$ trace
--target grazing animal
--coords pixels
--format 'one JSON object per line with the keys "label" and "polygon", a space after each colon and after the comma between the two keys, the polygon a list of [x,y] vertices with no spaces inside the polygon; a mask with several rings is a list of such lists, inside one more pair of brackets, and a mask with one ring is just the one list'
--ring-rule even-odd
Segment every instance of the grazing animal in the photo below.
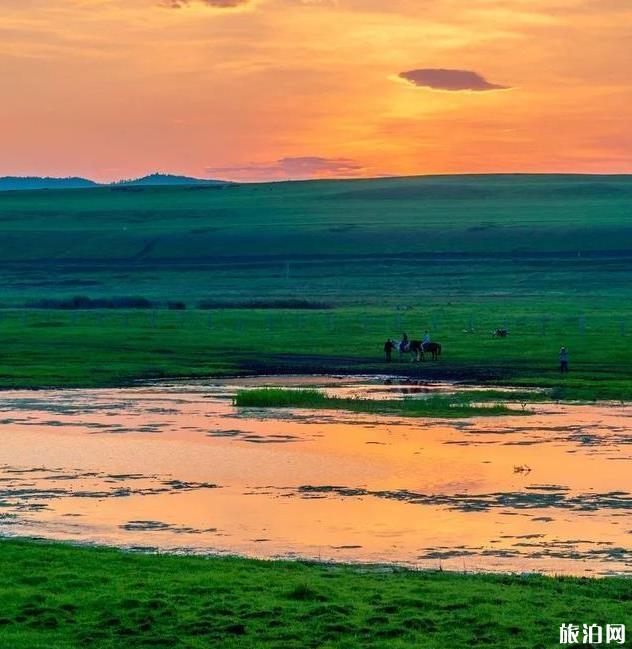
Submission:
{"label": "grazing animal", "polygon": [[441,344],[435,342],[421,343],[423,341],[413,340],[410,341],[409,350],[413,356],[412,360],[423,361],[425,353],[430,353],[432,360],[436,361],[441,354],[442,348]]}
{"label": "grazing animal", "polygon": [[506,328],[497,328],[492,332],[492,336],[502,338],[507,337],[509,332]]}

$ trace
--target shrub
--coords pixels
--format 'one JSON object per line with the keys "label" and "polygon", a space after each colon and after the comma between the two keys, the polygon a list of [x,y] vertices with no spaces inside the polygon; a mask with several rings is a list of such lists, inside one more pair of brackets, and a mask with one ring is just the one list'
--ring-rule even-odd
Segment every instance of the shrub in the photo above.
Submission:
{"label": "shrub", "polygon": [[66,310],[79,309],[146,309],[154,306],[152,302],[146,298],[130,296],[126,297],[100,298],[90,298],[86,296],[76,296],[69,298],[46,298],[30,302],[25,305],[27,308],[48,309],[62,309]]}

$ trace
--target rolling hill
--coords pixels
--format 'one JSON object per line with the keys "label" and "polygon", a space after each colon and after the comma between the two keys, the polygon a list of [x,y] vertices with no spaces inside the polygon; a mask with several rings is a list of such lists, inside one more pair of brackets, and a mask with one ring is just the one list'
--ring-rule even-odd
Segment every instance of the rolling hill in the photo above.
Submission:
{"label": "rolling hill", "polygon": [[140,178],[129,180],[124,180],[116,183],[112,183],[111,186],[138,186],[142,187],[153,186],[202,186],[225,185],[227,181],[208,179],[202,179],[184,176],[168,174],[155,173]]}
{"label": "rolling hill", "polygon": [[5,177],[0,177],[0,191],[34,190],[51,189],[72,189],[98,187],[98,183],[87,179],[76,177],[61,178],[41,177],[27,177],[7,176]]}
{"label": "rolling hill", "polygon": [[181,298],[283,295],[346,301],[396,300],[425,294],[462,295],[604,294],[627,295],[632,280],[632,176],[522,175],[476,175],[248,184],[213,184],[174,186],[120,186],[95,188],[90,191],[10,192],[0,194],[0,261],[4,294],[13,299],[34,295],[77,293],[78,287],[91,295],[135,292],[144,295],[165,295]]}
{"label": "rolling hill", "polygon": [[213,186],[229,184],[227,181],[208,179],[200,179],[191,177],[168,174],[155,173],[143,177],[111,183],[98,183],[88,179],[77,177],[57,178],[32,176],[28,177],[10,176],[0,177],[0,191],[18,191],[52,189],[79,189],[105,187],[188,186]]}

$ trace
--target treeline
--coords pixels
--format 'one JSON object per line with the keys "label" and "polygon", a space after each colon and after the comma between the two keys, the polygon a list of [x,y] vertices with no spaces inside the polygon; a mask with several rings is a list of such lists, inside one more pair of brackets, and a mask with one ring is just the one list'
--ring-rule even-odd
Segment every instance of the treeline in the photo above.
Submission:
{"label": "treeline", "polygon": [[61,309],[65,310],[78,309],[147,309],[155,307],[155,303],[145,298],[132,296],[128,297],[92,298],[84,296],[75,296],[68,298],[45,298],[32,301],[26,303],[24,308],[45,309]]}
{"label": "treeline", "polygon": [[[24,308],[37,309],[77,310],[100,309],[156,309],[183,310],[187,309],[187,304],[180,300],[163,302],[150,300],[144,297],[132,296],[101,298],[92,298],[85,296],[75,296],[67,298],[46,298],[30,301],[24,304]],[[208,299],[197,302],[194,307],[202,310],[225,309],[293,309],[320,310],[333,308],[330,303],[294,298],[284,299],[233,301]]]}

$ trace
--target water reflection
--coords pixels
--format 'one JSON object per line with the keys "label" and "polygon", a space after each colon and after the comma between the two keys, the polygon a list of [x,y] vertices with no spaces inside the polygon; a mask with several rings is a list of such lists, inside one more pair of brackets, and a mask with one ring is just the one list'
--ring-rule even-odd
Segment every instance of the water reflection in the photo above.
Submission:
{"label": "water reflection", "polygon": [[[230,396],[242,384],[280,384],[278,379],[262,378],[214,385],[156,385],[135,389],[5,392],[0,403],[0,530],[6,535],[24,535],[188,552],[240,553],[260,557],[307,557],[325,560],[392,562],[422,567],[467,570],[535,570],[553,573],[604,574],[632,572],[631,526],[632,498],[632,439],[628,407],[539,404],[536,415],[444,421],[321,411],[233,409]],[[419,390],[417,396],[453,389],[451,385],[413,386],[326,377],[288,380],[293,386],[317,382],[333,394],[384,398]]]}

